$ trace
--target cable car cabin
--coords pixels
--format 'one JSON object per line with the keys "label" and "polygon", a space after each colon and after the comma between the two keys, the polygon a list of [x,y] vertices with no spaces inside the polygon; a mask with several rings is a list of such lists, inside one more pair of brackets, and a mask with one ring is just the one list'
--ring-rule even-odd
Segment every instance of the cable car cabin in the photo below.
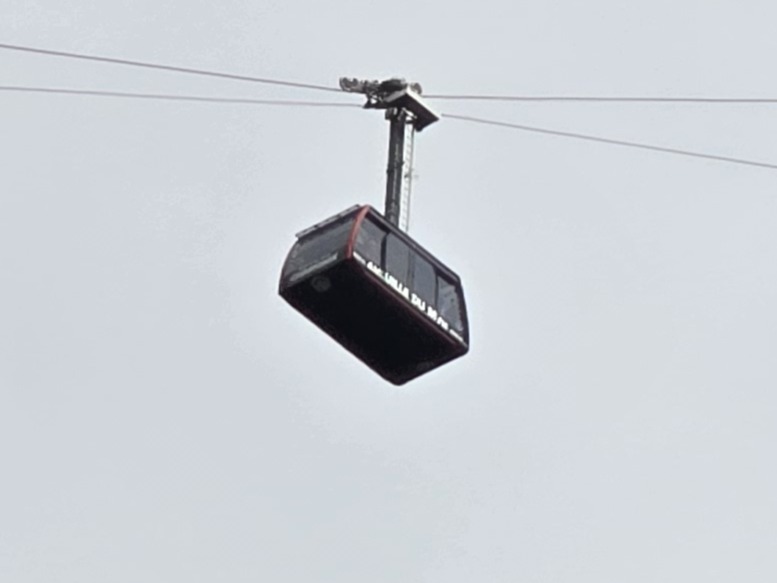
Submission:
{"label": "cable car cabin", "polygon": [[279,290],[283,298],[386,380],[400,385],[468,352],[469,337],[464,297],[459,277],[407,235],[394,226],[371,206],[355,206],[300,233],[283,266]]}

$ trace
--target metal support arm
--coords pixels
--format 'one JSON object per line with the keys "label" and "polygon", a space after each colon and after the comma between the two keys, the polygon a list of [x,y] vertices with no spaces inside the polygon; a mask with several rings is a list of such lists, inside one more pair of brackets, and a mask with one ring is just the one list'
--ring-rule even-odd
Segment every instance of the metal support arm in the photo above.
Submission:
{"label": "metal support arm", "polygon": [[390,121],[390,134],[387,173],[387,180],[385,204],[385,217],[393,224],[397,226],[403,231],[407,232],[409,228],[410,203],[412,176],[412,165],[415,129],[413,124],[414,120],[413,114],[403,108],[387,110],[386,116]]}
{"label": "metal support arm", "polygon": [[365,109],[386,109],[386,117],[390,122],[390,134],[388,158],[385,210],[384,214],[387,220],[404,231],[408,231],[412,173],[412,162],[415,131],[420,131],[439,120],[440,116],[431,109],[421,98],[421,87],[417,84],[409,84],[403,79],[395,78],[380,82],[345,78],[341,78],[340,87],[345,91],[365,94],[367,98]]}

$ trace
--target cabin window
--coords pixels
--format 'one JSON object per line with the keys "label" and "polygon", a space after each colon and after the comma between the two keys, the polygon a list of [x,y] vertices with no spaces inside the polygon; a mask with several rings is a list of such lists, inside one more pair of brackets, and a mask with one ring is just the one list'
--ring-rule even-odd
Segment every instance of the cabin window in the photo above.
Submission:
{"label": "cabin window", "polygon": [[409,248],[405,242],[390,232],[386,238],[384,267],[387,272],[392,275],[405,285],[409,283],[409,274],[410,252]]}
{"label": "cabin window", "polygon": [[424,258],[417,254],[414,259],[412,289],[419,297],[429,304],[434,305],[436,302],[436,275],[434,267]]}
{"label": "cabin window", "polygon": [[459,299],[458,290],[455,286],[444,277],[438,275],[438,290],[437,309],[439,314],[455,329],[460,332],[463,332],[463,327],[461,309],[461,303]]}
{"label": "cabin window", "polygon": [[358,231],[356,241],[356,250],[366,261],[370,261],[379,267],[382,263],[382,248],[384,239],[386,235],[385,231],[371,220],[365,217]]}
{"label": "cabin window", "polygon": [[340,252],[346,245],[353,221],[345,221],[328,226],[325,230],[315,232],[301,238],[295,246],[287,263],[286,276],[290,275],[307,267],[314,265],[332,255]]}

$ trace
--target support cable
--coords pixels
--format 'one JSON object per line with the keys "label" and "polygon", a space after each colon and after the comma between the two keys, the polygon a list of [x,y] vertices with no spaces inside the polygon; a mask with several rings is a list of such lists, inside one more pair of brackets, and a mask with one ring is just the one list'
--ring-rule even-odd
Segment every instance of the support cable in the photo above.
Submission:
{"label": "support cable", "polygon": [[777,103],[777,98],[747,98],[725,97],[662,97],[634,96],[630,97],[608,96],[526,96],[516,95],[512,96],[504,95],[457,95],[432,94],[424,96],[428,99],[478,101],[505,102],[562,102],[637,103],[674,103],[697,104],[772,104]]}
{"label": "support cable", "polygon": [[584,134],[536,127],[483,118],[451,114],[441,114],[444,118],[523,131],[608,144],[617,146],[635,148],[665,153],[745,165],[777,170],[777,164],[768,163],[705,153],[690,151],[674,148]]}
{"label": "support cable", "polygon": [[358,104],[343,102],[328,102],[288,100],[218,97],[144,93],[109,91],[21,86],[0,86],[0,92],[19,92],[87,96],[125,98],[177,101],[199,102],[233,104],[266,105],[273,106],[327,107],[362,108]]}
{"label": "support cable", "polygon": [[[642,96],[568,96],[546,95],[537,96],[525,95],[452,94],[425,94],[424,98],[431,99],[450,100],[524,102],[559,102],[654,103],[761,104],[777,103],[777,98],[701,97],[664,97]],[[0,43],[0,49],[32,53],[53,56],[162,70],[190,74],[208,76],[290,87],[331,92],[341,92],[338,88],[330,86],[258,77],[139,61],[53,50],[4,43]]]}
{"label": "support cable", "polygon": [[334,87],[274,79],[264,78],[198,69],[131,60],[69,52],[51,50],[32,47],[0,43],[0,49],[11,50],[60,57],[108,63],[129,66],[161,70],[196,75],[222,78],[281,86],[340,93],[340,89]]}
{"label": "support cable", "polygon": [[[138,99],[257,105],[275,106],[306,107],[359,108],[363,107],[354,103],[251,99],[182,95],[156,94],[39,87],[13,86],[0,86],[0,92],[28,92],[48,94],[62,94],[78,96],[87,96]],[[454,114],[442,114],[444,118],[484,125],[488,125],[517,130],[620,146],[717,161],[777,170],[777,164],[768,163],[744,159],[684,150],[680,149],[578,133],[524,125],[497,120]]]}

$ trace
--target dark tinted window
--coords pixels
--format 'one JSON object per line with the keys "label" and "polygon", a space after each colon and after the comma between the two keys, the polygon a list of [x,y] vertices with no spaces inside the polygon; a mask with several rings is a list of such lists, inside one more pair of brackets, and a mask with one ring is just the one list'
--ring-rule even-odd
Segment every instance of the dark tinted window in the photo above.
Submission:
{"label": "dark tinted window", "polygon": [[366,260],[371,261],[380,267],[382,264],[382,251],[383,241],[386,234],[384,230],[367,217],[364,218],[357,234],[355,250]]}
{"label": "dark tinted window", "polygon": [[433,266],[425,259],[421,255],[416,255],[414,259],[412,290],[423,300],[432,305],[436,304],[436,274]]}
{"label": "dark tinted window", "polygon": [[409,249],[405,242],[395,235],[390,233],[386,238],[385,253],[385,260],[384,269],[400,281],[405,284],[409,283],[409,262],[410,254]]}
{"label": "dark tinted window", "polygon": [[289,276],[321,261],[343,250],[347,242],[353,221],[345,221],[326,226],[320,230],[306,235],[300,239],[293,249],[286,265],[285,276]]}
{"label": "dark tinted window", "polygon": [[461,304],[459,298],[457,287],[440,275],[438,278],[438,292],[437,309],[439,314],[457,331],[462,332],[463,328],[461,312]]}

